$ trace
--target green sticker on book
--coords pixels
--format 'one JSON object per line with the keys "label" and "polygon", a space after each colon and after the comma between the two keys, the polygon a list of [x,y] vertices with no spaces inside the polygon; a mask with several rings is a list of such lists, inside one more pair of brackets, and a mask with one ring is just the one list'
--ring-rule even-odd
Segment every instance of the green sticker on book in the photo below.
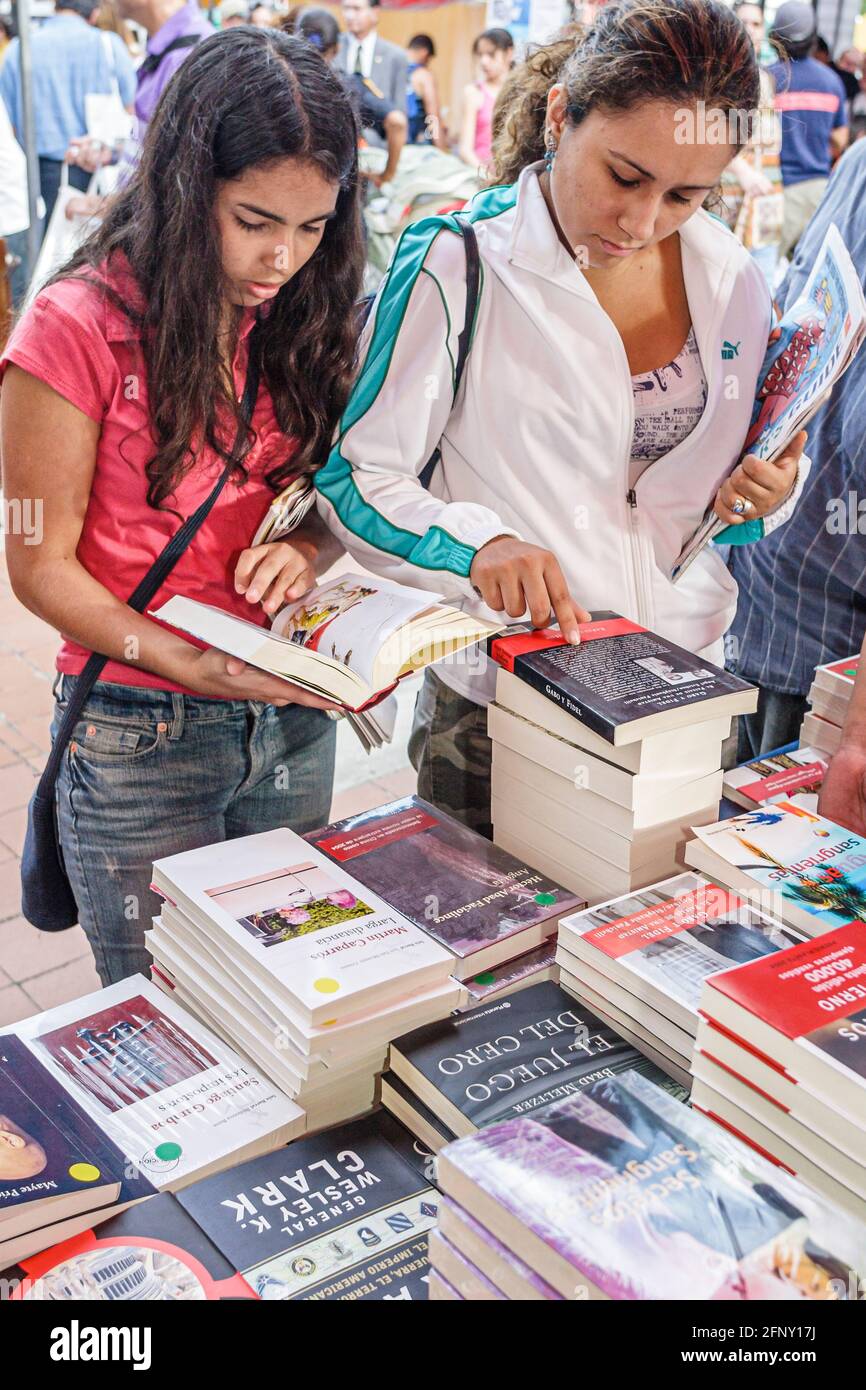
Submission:
{"label": "green sticker on book", "polygon": [[175,1142],[167,1141],[157,1146],[154,1151],[156,1157],[162,1161],[169,1162],[177,1159],[181,1156],[182,1150],[181,1146]]}
{"label": "green sticker on book", "polygon": [[552,905],[556,903],[557,897],[556,893],[546,892],[535,894],[534,901],[540,905]]}
{"label": "green sticker on book", "polygon": [[484,985],[493,984],[495,981],[495,976],[493,972],[489,971],[481,974],[473,978],[473,984]]}

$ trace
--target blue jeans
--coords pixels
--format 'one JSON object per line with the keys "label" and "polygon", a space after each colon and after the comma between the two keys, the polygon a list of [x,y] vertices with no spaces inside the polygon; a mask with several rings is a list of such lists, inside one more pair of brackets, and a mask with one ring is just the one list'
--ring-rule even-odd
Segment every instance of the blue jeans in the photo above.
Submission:
{"label": "blue jeans", "polygon": [[[67,873],[103,985],[149,969],[150,959],[142,937],[162,901],[150,890],[152,862],[160,857],[285,825],[302,834],[327,823],[333,784],[336,726],[323,712],[300,706],[277,707],[257,702],[213,700],[98,681],[65,753],[57,783],[59,837]],[[53,737],[76,677],[63,676],[52,731]]]}

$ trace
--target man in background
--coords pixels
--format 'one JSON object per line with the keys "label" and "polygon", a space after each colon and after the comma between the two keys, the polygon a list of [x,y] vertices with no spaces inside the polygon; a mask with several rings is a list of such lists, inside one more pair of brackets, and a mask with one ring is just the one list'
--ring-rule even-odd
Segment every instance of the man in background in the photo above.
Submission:
{"label": "man in background", "polygon": [[[366,81],[373,96],[386,100],[389,110],[406,112],[408,76],[408,59],[404,50],[378,37],[379,0],[343,0],[342,13],[347,32],[341,35],[336,64],[343,72]],[[371,127],[366,127],[363,134],[370,144],[383,145],[382,137]]]}
{"label": "man in background", "polygon": [[[763,538],[759,544],[733,547],[730,567],[740,589],[737,610],[727,641],[737,673],[760,688],[757,713],[740,718],[739,762],[797,739],[816,665],[850,656],[859,649],[866,633],[866,456],[862,445],[866,434],[866,349],[861,349],[825,404],[809,422],[807,451],[813,462],[801,498],[788,525]],[[862,281],[866,276],[866,142],[860,141],[843,156],[833,173],[823,201],[802,238],[795,259],[777,295],[780,309],[790,308],[802,291],[831,222],[836,224]]]}
{"label": "man in background", "polygon": [[[148,36],[145,58],[137,69],[134,99],[135,129],[120,155],[119,183],[126,181],[135,167],[144,135],[164,89],[196,44],[216,32],[195,0],[117,0],[117,11],[121,19],[135,22],[146,30]],[[116,152],[86,141],[72,141],[67,157],[72,164],[87,170],[87,176],[103,163],[116,161]],[[100,198],[80,197],[69,201],[67,215],[98,215],[105,200]]]}
{"label": "man in background", "polygon": [[[87,132],[86,98],[90,94],[111,94],[115,81],[123,106],[131,106],[135,93],[135,69],[120,35],[95,29],[92,22],[98,7],[98,0],[60,0],[53,14],[31,33],[32,76],[36,145],[39,158],[40,192],[45,204],[45,224],[50,219],[60,185],[65,157],[71,141]],[[9,44],[0,73],[0,92],[19,143],[24,139],[20,67],[20,41],[16,38]],[[69,181],[75,188],[86,189],[91,172],[73,166],[69,171]]]}
{"label": "man in background", "polygon": [[823,196],[834,158],[843,152],[847,144],[846,94],[842,81],[831,68],[810,55],[816,40],[816,17],[812,6],[800,0],[785,0],[778,10],[770,32],[771,41],[780,53],[780,61],[771,65],[768,70],[776,86],[775,108],[780,113],[782,135],[780,160],[784,190],[784,212],[780,252],[781,257],[791,257],[804,230]]}

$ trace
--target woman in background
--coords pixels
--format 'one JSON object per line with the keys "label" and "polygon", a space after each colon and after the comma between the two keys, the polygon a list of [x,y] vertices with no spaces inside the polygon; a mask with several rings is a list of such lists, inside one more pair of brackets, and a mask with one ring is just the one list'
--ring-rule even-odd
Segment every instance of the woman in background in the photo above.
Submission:
{"label": "woman in background", "polygon": [[491,156],[493,110],[497,99],[513,63],[514,46],[511,34],[503,28],[491,28],[480,34],[474,43],[472,51],[477,61],[478,79],[463,90],[463,121],[459,145],[459,156],[468,164],[486,169]]}
{"label": "woman in background", "polygon": [[419,33],[411,39],[407,48],[409,59],[407,99],[407,111],[409,122],[409,143],[430,143],[444,150],[448,150],[447,133],[441,116],[440,103],[436,78],[429,65],[435,54],[435,46],[431,36]]}

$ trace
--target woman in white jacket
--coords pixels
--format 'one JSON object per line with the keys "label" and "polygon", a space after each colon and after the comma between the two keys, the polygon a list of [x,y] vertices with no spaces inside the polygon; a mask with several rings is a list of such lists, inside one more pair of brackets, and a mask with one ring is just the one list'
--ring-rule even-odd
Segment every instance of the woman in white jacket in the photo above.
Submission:
{"label": "woman in white jacket", "polygon": [[[471,351],[455,398],[454,367],[466,306],[466,258],[454,218],[428,218],[403,233],[365,332],[363,363],[328,461],[316,476],[321,514],[355,557],[375,572],[462,601],[543,626],[554,616],[569,641],[591,609],[612,609],[715,661],[736,605],[736,587],[718,553],[709,547],[675,587],[669,577],[673,562],[710,502],[730,525],[725,540],[751,538],[788,516],[796,496],[804,437],[775,465],[740,458],[773,311],[761,273],[730,232],[701,207],[745,138],[760,101],[758,69],[748,34],[720,0],[621,0],[603,8],[584,40],[570,37],[541,51],[514,76],[497,113],[499,169],[518,181],[479,193],[467,211],[480,249],[482,276]],[[478,652],[442,663],[424,681],[410,747],[422,795],[489,834],[489,745],[484,706],[493,696],[494,672]],[[418,477],[437,445],[442,455],[427,491]]]}

